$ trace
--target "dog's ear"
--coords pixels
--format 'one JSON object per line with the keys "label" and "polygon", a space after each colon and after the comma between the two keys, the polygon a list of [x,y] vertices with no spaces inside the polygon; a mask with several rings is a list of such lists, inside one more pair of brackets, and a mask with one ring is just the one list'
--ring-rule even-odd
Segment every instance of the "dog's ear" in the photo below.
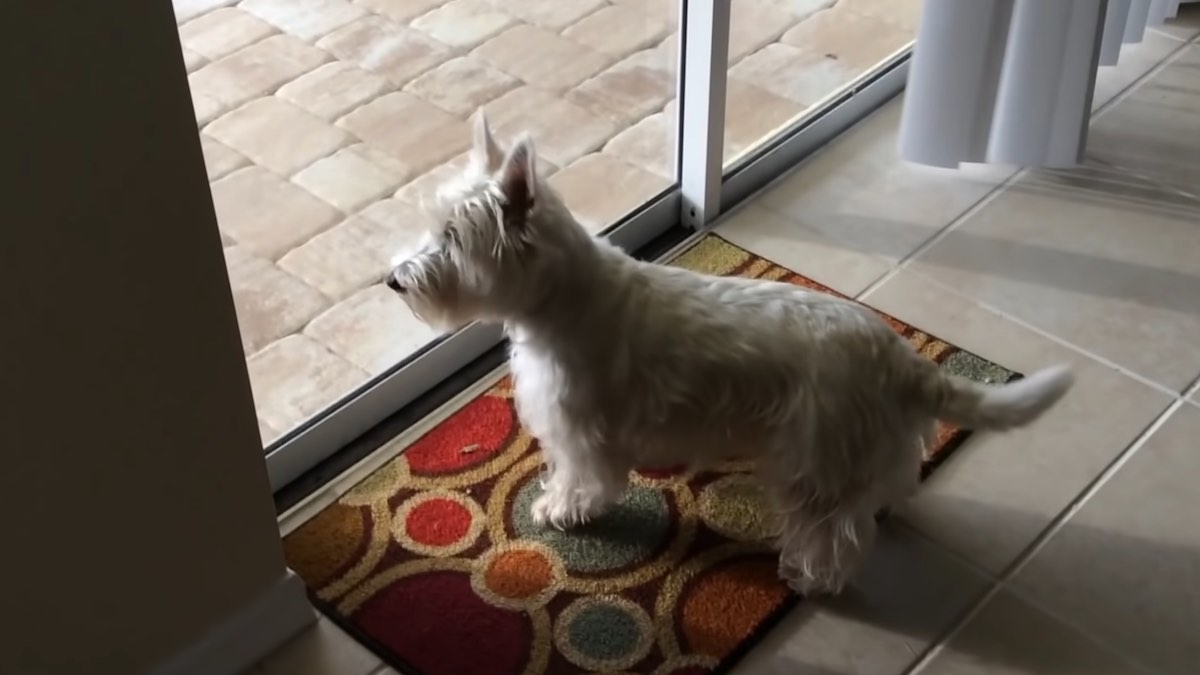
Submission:
{"label": "dog's ear", "polygon": [[491,174],[499,169],[503,158],[503,154],[493,136],[484,111],[480,109],[475,116],[473,127],[473,142],[469,157],[470,162],[479,170],[486,174]]}
{"label": "dog's ear", "polygon": [[535,201],[536,178],[535,153],[531,137],[525,135],[518,140],[503,161],[497,175],[497,179],[506,202],[505,211],[506,215],[516,217],[520,222],[533,209]]}

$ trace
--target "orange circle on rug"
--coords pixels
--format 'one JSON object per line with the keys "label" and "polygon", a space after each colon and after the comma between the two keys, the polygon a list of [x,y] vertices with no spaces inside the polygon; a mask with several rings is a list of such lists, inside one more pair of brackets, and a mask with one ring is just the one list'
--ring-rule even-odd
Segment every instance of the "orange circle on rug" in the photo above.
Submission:
{"label": "orange circle on rug", "polygon": [[562,562],[553,550],[537,542],[519,540],[494,547],[476,560],[472,567],[471,582],[476,594],[494,606],[517,611],[530,611],[544,606],[557,593],[566,574]]}
{"label": "orange circle on rug", "polygon": [[531,598],[544,592],[556,580],[552,564],[540,551],[528,549],[505,551],[494,557],[484,572],[483,581],[495,595],[511,600],[522,600]]}
{"label": "orange circle on rug", "polygon": [[788,589],[778,581],[776,561],[758,558],[731,561],[700,575],[693,583],[682,603],[681,629],[692,651],[720,658],[732,651],[790,596]]}

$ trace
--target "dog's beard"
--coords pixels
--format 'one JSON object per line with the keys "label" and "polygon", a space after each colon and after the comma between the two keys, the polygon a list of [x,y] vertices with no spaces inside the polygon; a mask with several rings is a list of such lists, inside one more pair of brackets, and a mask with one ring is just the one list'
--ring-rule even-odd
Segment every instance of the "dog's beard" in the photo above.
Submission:
{"label": "dog's beard", "polygon": [[404,300],[412,313],[414,317],[434,330],[446,334],[455,332],[474,322],[478,318],[462,310],[461,306],[444,298],[432,299],[419,290],[412,290],[404,296]]}

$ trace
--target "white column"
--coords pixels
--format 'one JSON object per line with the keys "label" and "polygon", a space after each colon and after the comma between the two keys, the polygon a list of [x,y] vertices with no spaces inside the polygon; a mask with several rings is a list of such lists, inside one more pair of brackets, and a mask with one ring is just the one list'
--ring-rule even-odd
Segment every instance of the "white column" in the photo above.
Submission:
{"label": "white column", "polygon": [[682,4],[680,20],[678,95],[679,99],[677,144],[677,173],[682,197],[681,222],[692,229],[700,229],[719,215],[725,121],[729,31],[731,12],[730,0],[691,0]]}

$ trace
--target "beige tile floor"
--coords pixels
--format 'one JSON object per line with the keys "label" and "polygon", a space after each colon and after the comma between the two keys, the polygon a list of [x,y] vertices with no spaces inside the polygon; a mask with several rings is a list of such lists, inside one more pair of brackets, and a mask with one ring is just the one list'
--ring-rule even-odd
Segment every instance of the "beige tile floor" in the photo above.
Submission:
{"label": "beige tile floor", "polygon": [[[937,675],[1194,673],[1200,660],[1200,530],[1195,519],[1200,510],[1200,404],[1196,395],[1200,358],[1200,182],[1184,179],[1200,171],[1200,19],[1193,9],[1184,20],[1126,50],[1121,66],[1102,71],[1088,164],[1076,172],[1012,171],[985,167],[947,173],[904,165],[894,156],[898,102],[893,102],[719,224],[722,235],[957,344],[1023,371],[1062,361],[1075,365],[1079,386],[1033,427],[1007,435],[977,435],[941,468],[889,526],[867,568],[843,598],[803,604],[735,669],[736,675],[932,673]],[[389,672],[369,653],[324,621],[263,664],[259,672],[295,675],[360,675]],[[407,440],[403,439],[282,520],[286,532]]]}
{"label": "beige tile floor", "polygon": [[[173,0],[209,177],[227,259],[264,440],[268,443],[436,337],[378,284],[393,252],[411,242],[430,218],[420,207],[432,200],[434,184],[459,165],[469,140],[468,116],[483,107],[503,138],[526,130],[535,134],[545,172],[586,226],[600,231],[671,184],[673,169],[678,0]],[[912,40],[921,0],[733,0],[726,155],[730,161]],[[621,188],[597,192],[597,182]]]}

